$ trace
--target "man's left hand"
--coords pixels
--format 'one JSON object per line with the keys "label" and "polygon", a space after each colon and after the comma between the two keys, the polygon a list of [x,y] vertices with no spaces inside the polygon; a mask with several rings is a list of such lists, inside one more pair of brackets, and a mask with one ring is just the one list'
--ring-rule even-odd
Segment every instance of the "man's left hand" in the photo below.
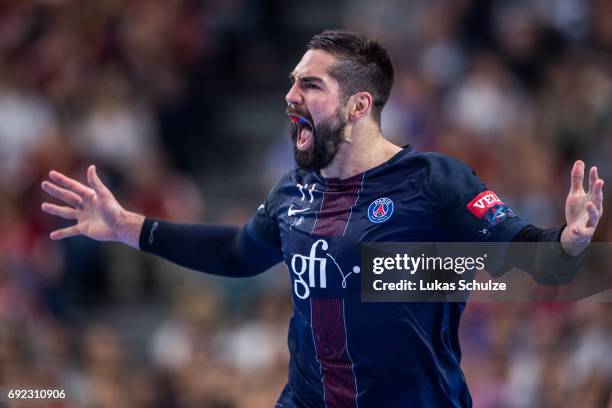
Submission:
{"label": "man's left hand", "polygon": [[583,186],[585,165],[583,161],[579,160],[575,162],[571,172],[571,187],[565,203],[566,226],[562,232],[560,241],[565,252],[573,256],[579,255],[588,245],[592,238],[599,220],[603,213],[603,187],[604,181],[598,177],[597,167],[592,167],[589,172],[589,189],[586,193]]}

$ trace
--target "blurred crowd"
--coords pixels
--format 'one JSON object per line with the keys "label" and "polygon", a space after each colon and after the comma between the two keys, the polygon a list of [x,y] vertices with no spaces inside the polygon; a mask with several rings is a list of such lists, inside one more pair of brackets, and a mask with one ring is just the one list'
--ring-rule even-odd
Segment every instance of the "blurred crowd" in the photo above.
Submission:
{"label": "blurred crowd", "polygon": [[[191,272],[115,244],[99,244],[80,237],[53,243],[47,233],[70,223],[43,214],[38,207],[46,199],[38,187],[51,168],[83,180],[87,165],[94,162],[121,203],[130,210],[174,221],[244,223],[293,159],[283,107],[287,74],[298,60],[309,37],[325,28],[340,27],[372,34],[388,48],[397,70],[393,95],[383,115],[383,132],[396,143],[449,154],[467,162],[518,214],[544,228],[562,225],[571,164],[578,158],[598,167],[601,178],[612,181],[612,2],[605,0],[360,0],[299,2],[270,0],[107,0],[103,1],[43,0],[0,3],[0,388],[65,389],[69,399],[61,407],[271,407],[287,378],[286,328],[291,311],[289,279],[282,265],[256,278],[241,280],[223,279]],[[463,366],[477,407],[611,407],[612,367],[612,308],[607,303],[468,304],[462,324]],[[609,242],[612,237],[612,226],[604,214],[595,240]]]}

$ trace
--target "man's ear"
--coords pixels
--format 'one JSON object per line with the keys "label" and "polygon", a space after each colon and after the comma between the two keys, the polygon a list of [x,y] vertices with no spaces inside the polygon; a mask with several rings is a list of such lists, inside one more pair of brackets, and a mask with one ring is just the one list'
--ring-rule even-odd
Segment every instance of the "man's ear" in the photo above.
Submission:
{"label": "man's ear", "polygon": [[372,100],[372,95],[368,92],[360,92],[353,95],[349,98],[349,120],[357,120],[369,114],[371,110],[373,101]]}

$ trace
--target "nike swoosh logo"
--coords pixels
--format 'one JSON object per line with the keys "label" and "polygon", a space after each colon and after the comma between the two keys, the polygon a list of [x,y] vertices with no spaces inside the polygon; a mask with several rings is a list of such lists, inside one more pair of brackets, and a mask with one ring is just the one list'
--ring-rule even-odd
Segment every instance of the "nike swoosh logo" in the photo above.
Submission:
{"label": "nike swoosh logo", "polygon": [[299,209],[295,209],[293,208],[293,204],[291,204],[288,210],[288,216],[290,217],[296,214],[309,210],[311,208]]}

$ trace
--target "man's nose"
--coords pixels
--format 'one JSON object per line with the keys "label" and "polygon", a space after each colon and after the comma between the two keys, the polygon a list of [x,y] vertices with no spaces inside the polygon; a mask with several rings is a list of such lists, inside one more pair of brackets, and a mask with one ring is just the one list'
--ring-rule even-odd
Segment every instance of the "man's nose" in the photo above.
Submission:
{"label": "man's nose", "polygon": [[302,96],[297,85],[297,83],[294,83],[289,90],[285,97],[287,104],[292,105],[300,105],[302,102]]}

